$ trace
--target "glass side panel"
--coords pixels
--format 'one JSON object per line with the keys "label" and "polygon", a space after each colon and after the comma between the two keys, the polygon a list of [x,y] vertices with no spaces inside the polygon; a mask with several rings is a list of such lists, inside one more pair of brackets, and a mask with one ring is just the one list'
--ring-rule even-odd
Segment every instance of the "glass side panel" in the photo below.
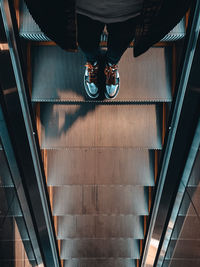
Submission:
{"label": "glass side panel", "polygon": [[185,191],[183,200],[177,217],[175,226],[173,232],[162,267],[186,267],[190,266],[195,267],[200,267],[200,204],[200,152],[199,150],[187,186],[185,186]]}
{"label": "glass side panel", "polygon": [[25,267],[36,266],[35,259],[32,248],[27,231],[26,226],[20,206],[16,192],[16,189],[12,181],[12,179],[7,162],[3,149],[0,142],[0,267]]}

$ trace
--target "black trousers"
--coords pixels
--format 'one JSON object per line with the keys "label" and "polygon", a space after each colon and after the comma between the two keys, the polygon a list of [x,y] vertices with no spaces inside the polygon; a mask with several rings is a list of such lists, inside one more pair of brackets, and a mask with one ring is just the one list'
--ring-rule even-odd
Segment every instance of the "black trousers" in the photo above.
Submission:
{"label": "black trousers", "polygon": [[88,62],[93,63],[98,60],[101,52],[99,47],[100,39],[102,33],[105,26],[106,25],[108,34],[108,40],[106,56],[106,61],[112,64],[117,64],[123,54],[129,46],[131,42],[134,38],[135,33],[135,29],[138,18],[132,18],[128,20],[122,22],[112,23],[106,24],[88,17],[77,13],[77,20],[78,42],[79,46],[85,55]]}

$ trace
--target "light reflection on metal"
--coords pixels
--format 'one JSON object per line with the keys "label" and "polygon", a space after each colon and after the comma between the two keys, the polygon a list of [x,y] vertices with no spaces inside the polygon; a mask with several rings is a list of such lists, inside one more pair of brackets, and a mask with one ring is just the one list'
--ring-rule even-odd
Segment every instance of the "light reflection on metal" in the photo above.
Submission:
{"label": "light reflection on metal", "polygon": [[5,94],[3,95],[6,95],[14,93],[18,90],[17,89],[16,87],[14,88],[5,89],[3,93]]}
{"label": "light reflection on metal", "polygon": [[9,47],[7,43],[0,43],[0,51],[5,51],[9,50]]}
{"label": "light reflection on metal", "polygon": [[159,242],[159,240],[157,240],[153,238],[152,238],[150,242],[150,245],[154,247],[158,248]]}
{"label": "light reflection on metal", "polygon": [[154,258],[154,256],[158,248],[159,244],[159,240],[157,240],[153,238],[151,238],[150,243],[148,254],[146,259],[146,263],[145,267],[148,267],[153,266],[155,256]]}

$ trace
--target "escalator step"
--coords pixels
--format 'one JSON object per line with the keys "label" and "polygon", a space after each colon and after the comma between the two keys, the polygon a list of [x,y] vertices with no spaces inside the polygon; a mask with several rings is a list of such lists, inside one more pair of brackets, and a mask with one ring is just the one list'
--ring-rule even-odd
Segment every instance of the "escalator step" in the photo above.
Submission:
{"label": "escalator step", "polygon": [[71,186],[53,187],[53,215],[58,216],[73,214],[125,214],[144,215],[148,215],[148,187],[134,186],[81,186],[77,185],[75,186],[69,185]]}
{"label": "escalator step", "polygon": [[61,259],[80,258],[111,258],[115,257],[120,258],[126,258],[137,259],[140,257],[139,248],[139,240],[131,239],[118,239],[114,238],[112,239],[70,239],[61,241]]}
{"label": "escalator step", "polygon": [[[31,51],[32,73],[32,101],[48,101],[53,102],[58,101],[85,101],[89,100],[86,95],[83,83],[84,69],[85,60],[82,53],[68,53],[61,49],[55,46],[33,46]],[[119,64],[120,80],[120,90],[118,95],[115,101],[128,101],[133,102],[137,101],[152,102],[171,102],[171,60],[172,56],[170,47],[162,48],[152,48],[143,55],[138,58],[133,58],[131,47],[124,54]]]}
{"label": "escalator step", "polygon": [[142,216],[126,215],[110,215],[112,216],[106,215],[68,215],[66,216],[60,216],[56,219],[58,219],[58,232],[57,239],[78,238],[125,238],[144,239],[144,233],[143,218]]}
{"label": "escalator step", "polygon": [[120,258],[117,258],[113,259],[78,259],[64,260],[64,262],[63,267],[106,267],[135,267],[137,266],[136,261],[137,260],[132,259]]}
{"label": "escalator step", "polygon": [[153,151],[128,148],[84,148],[70,149],[72,148],[64,150],[47,150],[47,182],[49,186],[70,185],[70,184],[85,185],[97,184],[106,185],[116,184],[120,185],[131,185],[154,186],[154,153]]}
{"label": "escalator step", "polygon": [[157,105],[153,104],[149,105],[97,105],[90,103],[79,105],[41,104],[41,122],[42,126],[41,139],[42,148],[54,148],[77,147],[132,147],[154,149],[162,149],[161,138],[161,121],[162,105]]}

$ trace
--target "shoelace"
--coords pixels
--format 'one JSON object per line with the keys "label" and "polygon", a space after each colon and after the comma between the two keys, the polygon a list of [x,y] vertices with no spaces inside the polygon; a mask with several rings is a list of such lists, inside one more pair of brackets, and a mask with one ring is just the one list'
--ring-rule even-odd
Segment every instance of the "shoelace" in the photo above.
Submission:
{"label": "shoelace", "polygon": [[88,63],[84,66],[88,68],[89,78],[89,82],[92,83],[96,83],[97,81],[97,75],[98,69],[99,67],[97,63],[95,66],[90,63]]}
{"label": "shoelace", "polygon": [[104,71],[104,72],[106,76],[106,84],[111,85],[111,84],[116,85],[116,72],[118,68],[118,65],[110,65],[112,66],[106,65],[106,67]]}

